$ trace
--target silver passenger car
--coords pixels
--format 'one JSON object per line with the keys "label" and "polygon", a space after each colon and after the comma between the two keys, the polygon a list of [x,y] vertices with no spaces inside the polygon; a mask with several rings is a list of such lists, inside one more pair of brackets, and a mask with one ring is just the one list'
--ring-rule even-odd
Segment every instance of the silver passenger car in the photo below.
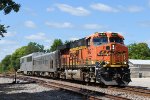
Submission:
{"label": "silver passenger car", "polygon": [[20,58],[20,70],[19,71],[25,74],[32,74],[33,68],[33,58],[40,55],[45,54],[41,52],[37,52],[35,53],[34,53],[24,56]]}
{"label": "silver passenger car", "polygon": [[48,53],[34,57],[33,62],[33,70],[34,74],[45,75],[49,75],[57,71],[58,60],[59,58],[58,51],[53,51],[55,52]]}

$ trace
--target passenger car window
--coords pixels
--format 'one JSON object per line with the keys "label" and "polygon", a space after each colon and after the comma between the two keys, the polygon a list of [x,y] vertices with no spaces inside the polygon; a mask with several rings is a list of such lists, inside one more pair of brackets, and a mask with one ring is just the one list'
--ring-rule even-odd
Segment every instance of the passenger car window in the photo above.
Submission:
{"label": "passenger car window", "polygon": [[32,56],[28,57],[27,58],[27,62],[31,62],[32,60]]}
{"label": "passenger car window", "polygon": [[21,63],[24,63],[24,58],[22,58],[21,61]]}
{"label": "passenger car window", "polygon": [[53,60],[51,60],[50,63],[50,68],[53,68]]}

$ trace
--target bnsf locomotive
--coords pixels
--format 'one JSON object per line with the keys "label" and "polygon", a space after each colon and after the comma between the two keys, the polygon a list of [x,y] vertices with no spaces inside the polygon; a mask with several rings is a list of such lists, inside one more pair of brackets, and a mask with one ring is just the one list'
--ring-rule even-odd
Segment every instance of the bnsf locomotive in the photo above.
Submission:
{"label": "bnsf locomotive", "polygon": [[128,49],[124,44],[124,37],[117,33],[108,32],[104,32],[100,33],[96,32],[96,33],[84,38],[70,42],[58,47],[56,51],[49,53],[33,53],[23,57],[20,60],[21,65],[20,67],[20,71],[24,73],[24,74],[42,76],[50,76],[48,77],[67,79],[78,80],[86,82],[92,82],[99,83],[107,85],[123,85],[123,86],[127,85],[131,81],[130,76],[130,72],[128,62]]}

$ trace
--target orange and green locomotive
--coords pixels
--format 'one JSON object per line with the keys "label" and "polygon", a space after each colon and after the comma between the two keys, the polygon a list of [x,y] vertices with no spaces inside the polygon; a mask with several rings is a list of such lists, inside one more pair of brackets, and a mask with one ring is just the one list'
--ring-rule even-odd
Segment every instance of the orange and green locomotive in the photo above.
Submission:
{"label": "orange and green locomotive", "polygon": [[88,82],[92,82],[101,83],[107,85],[126,85],[131,81],[130,78],[130,71],[128,63],[128,49],[124,44],[124,37],[121,35],[117,33],[108,32],[104,32],[100,33],[97,32],[87,37],[71,42],[68,43],[58,48],[60,52],[60,65],[58,69],[60,72],[60,77],[62,78],[80,80]]}

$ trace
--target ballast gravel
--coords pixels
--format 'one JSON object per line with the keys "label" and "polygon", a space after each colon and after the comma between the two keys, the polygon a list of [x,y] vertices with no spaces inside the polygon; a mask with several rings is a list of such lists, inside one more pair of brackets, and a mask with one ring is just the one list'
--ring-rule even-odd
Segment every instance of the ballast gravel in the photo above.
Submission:
{"label": "ballast gravel", "polygon": [[82,97],[79,95],[75,94],[62,90],[55,89],[51,88],[47,88],[39,85],[35,83],[30,83],[18,80],[21,83],[16,84],[12,84],[13,80],[14,79],[4,78],[0,78],[0,100],[82,100]]}
{"label": "ballast gravel", "polygon": [[[123,92],[115,90],[111,90],[108,88],[103,88],[97,87],[89,86],[78,84],[61,81],[58,81],[50,79],[42,79],[40,80],[44,80],[48,82],[54,82],[63,84],[67,85],[74,86],[82,88],[91,90],[100,92],[108,94],[113,95],[124,97],[132,100],[150,100],[150,98],[148,97],[143,96],[130,93],[131,92],[126,93],[128,92]],[[145,81],[145,84],[142,82],[140,83],[142,84],[138,83],[136,85],[136,80],[135,82],[133,81],[135,80],[131,81],[135,83],[133,83],[133,86],[136,86],[140,84],[141,87],[142,85],[146,86],[146,84],[148,85],[150,83],[146,83],[148,81]],[[142,79],[136,79],[140,81]],[[148,79],[144,79],[146,80]]]}
{"label": "ballast gravel", "polygon": [[[66,91],[49,88],[44,87],[37,84],[31,83],[31,84],[18,80],[22,83],[16,84],[11,84],[13,80],[12,79],[4,78],[0,78],[0,100],[82,100],[82,97],[79,95],[70,93]],[[60,82],[59,83],[67,84],[65,85],[70,85],[78,87],[86,88],[91,90],[98,91],[109,94],[114,95],[125,97],[129,98],[127,99],[138,100],[150,100],[150,98],[145,97],[138,95],[127,93],[113,90],[115,91],[105,88],[100,88],[91,86],[87,86],[78,84],[70,83],[62,81],[58,81]],[[150,82],[150,78],[135,78],[137,79],[132,79],[132,81],[129,85],[133,86],[137,86],[148,87],[150,88],[149,84]],[[49,79],[43,79],[41,80],[46,80],[47,82],[59,82],[57,81]]]}

